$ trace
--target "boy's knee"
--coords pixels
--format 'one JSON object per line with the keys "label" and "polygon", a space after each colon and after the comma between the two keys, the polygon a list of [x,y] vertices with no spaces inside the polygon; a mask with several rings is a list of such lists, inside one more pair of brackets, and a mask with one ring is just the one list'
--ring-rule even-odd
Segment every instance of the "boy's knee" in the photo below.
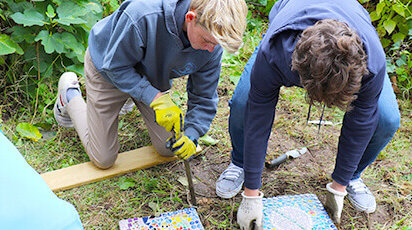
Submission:
{"label": "boy's knee", "polygon": [[156,150],[158,154],[164,157],[170,157],[175,156],[172,151],[166,148],[164,144],[164,146],[154,145],[153,146]]}
{"label": "boy's knee", "polygon": [[117,158],[117,154],[105,153],[108,155],[100,155],[99,157],[93,156],[90,153],[89,156],[90,160],[92,161],[95,166],[101,169],[107,169],[111,168],[114,164]]}
{"label": "boy's knee", "polygon": [[382,124],[382,127],[384,127],[384,131],[388,133],[388,135],[392,135],[399,129],[400,125],[400,115],[398,114],[394,115],[396,116],[386,117],[386,118],[381,120]]}

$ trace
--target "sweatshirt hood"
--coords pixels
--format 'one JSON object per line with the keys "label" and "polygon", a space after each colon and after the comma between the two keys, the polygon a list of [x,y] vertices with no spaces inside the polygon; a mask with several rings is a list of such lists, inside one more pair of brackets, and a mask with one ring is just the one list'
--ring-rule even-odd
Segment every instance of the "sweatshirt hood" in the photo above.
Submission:
{"label": "sweatshirt hood", "polygon": [[190,2],[190,0],[163,0],[163,7],[165,15],[165,24],[169,33],[173,34],[173,36],[179,46],[183,49],[184,49],[184,44],[182,40],[181,34],[183,30],[184,17],[187,12],[189,8]]}

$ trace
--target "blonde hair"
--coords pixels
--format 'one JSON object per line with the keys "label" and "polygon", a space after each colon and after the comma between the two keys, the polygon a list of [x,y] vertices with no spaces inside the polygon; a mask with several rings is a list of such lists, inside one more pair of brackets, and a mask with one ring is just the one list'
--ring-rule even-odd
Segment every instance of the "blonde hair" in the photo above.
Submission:
{"label": "blonde hair", "polygon": [[236,52],[243,44],[243,35],[246,28],[247,6],[245,0],[191,0],[190,9],[196,12],[196,23],[205,28],[216,40],[224,49],[231,53]]}

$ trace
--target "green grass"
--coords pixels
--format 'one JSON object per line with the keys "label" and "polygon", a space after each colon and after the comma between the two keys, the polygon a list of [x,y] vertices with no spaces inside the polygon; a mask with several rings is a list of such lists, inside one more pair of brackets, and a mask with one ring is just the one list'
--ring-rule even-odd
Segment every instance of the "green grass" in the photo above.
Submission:
{"label": "green grass", "polygon": [[[267,197],[290,194],[315,193],[321,201],[325,201],[325,184],[330,181],[330,175],[333,170],[340,125],[323,126],[318,135],[317,125],[306,125],[306,115],[308,110],[303,89],[294,88],[282,88],[267,157],[271,159],[290,149],[308,145],[311,152],[300,159],[283,164],[276,170],[264,170],[262,190]],[[72,203],[78,211],[85,229],[118,229],[118,221],[122,219],[171,211],[188,207],[188,191],[179,181],[179,177],[185,176],[181,162],[172,162],[136,172],[57,193],[59,197]],[[382,152],[375,163],[366,170],[363,177],[376,196],[378,204],[377,212],[367,215],[356,212],[346,199],[340,229],[405,229],[412,226],[412,170],[411,140],[412,122],[412,101],[399,100],[402,116],[401,127],[391,142]],[[206,186],[198,197],[198,212],[206,229],[237,229],[236,212],[241,199],[239,195],[232,199],[224,200],[216,197],[214,193],[214,183],[218,176],[229,163],[231,146],[228,131],[228,101],[231,97],[237,81],[249,57],[258,43],[263,30],[247,31],[244,47],[237,56],[225,56],[218,91],[220,100],[218,106],[218,111],[208,134],[220,142],[214,146],[202,146],[205,152],[192,162],[195,177]],[[43,111],[39,109],[35,116],[33,111],[24,105],[28,97],[22,88],[9,87],[2,97],[4,102],[1,107],[3,131],[18,148],[30,165],[39,173],[50,171],[88,161],[88,158],[75,131],[58,127],[55,122],[47,134],[51,137],[34,142],[19,137],[15,130],[19,122],[30,122],[34,123],[52,121],[51,105]],[[119,139],[122,152],[149,145],[150,140],[138,110],[121,117],[119,128]],[[173,99],[184,109],[187,96],[185,90],[185,79],[180,79],[175,82],[172,92]],[[339,123],[344,115],[340,110],[326,109],[324,120]],[[50,83],[47,95],[56,95],[57,77],[56,82]],[[319,119],[321,112],[320,108],[312,108],[311,120]],[[13,110],[13,105],[18,105],[18,110]],[[22,94],[19,98],[14,92]]]}

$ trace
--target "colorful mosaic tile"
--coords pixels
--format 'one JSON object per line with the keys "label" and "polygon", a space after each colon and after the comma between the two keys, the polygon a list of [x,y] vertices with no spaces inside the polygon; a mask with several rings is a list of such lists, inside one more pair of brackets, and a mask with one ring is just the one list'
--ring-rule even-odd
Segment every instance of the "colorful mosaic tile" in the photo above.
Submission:
{"label": "colorful mosaic tile", "polygon": [[324,230],[338,230],[328,215],[322,204],[315,194],[303,194],[301,195],[289,195],[267,198],[263,198],[264,210],[263,224],[264,230],[299,230],[303,229]]}
{"label": "colorful mosaic tile", "polygon": [[119,223],[120,230],[168,230],[172,229],[175,230],[204,230],[203,226],[195,209],[193,208],[186,208],[186,209],[170,212],[163,213],[156,217],[153,216],[133,218],[122,220]]}

